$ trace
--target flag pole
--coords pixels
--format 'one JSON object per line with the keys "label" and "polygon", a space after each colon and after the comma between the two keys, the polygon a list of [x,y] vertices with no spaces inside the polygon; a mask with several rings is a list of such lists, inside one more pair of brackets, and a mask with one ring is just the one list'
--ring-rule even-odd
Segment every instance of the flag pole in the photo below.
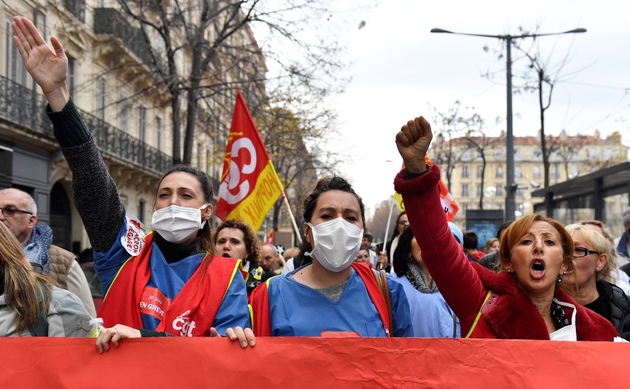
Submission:
{"label": "flag pole", "polygon": [[385,235],[383,242],[383,247],[382,251],[386,251],[386,247],[387,239],[391,222],[391,218],[394,206],[396,203],[395,199],[392,203],[391,198],[391,196],[389,199],[391,204],[386,226]]}
{"label": "flag pole", "polygon": [[287,207],[293,227],[295,231],[299,245],[301,245],[302,242],[299,229],[298,228],[293,214],[284,190],[281,190],[282,195],[284,202]]}

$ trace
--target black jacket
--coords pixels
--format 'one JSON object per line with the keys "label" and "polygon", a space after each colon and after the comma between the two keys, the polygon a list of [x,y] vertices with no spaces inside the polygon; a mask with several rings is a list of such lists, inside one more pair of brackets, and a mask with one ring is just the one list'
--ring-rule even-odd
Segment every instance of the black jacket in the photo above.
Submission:
{"label": "black jacket", "polygon": [[630,299],[620,288],[615,285],[602,280],[598,280],[596,286],[599,293],[602,300],[603,312],[597,312],[611,322],[617,330],[622,338],[630,341]]}

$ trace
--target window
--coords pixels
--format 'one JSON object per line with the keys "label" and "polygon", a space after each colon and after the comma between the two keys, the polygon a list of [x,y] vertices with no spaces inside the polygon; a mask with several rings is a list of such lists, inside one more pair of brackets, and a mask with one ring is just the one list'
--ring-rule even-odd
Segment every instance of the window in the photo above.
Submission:
{"label": "window", "polygon": [[514,178],[522,178],[522,170],[521,166],[514,166]]}
{"label": "window", "polygon": [[67,85],[69,90],[70,96],[72,96],[76,101],[76,61],[74,58],[68,57],[68,66]]}
{"label": "window", "polygon": [[476,177],[481,179],[483,176],[484,170],[483,165],[481,166],[477,166],[477,172]]}
{"label": "window", "polygon": [[552,167],[552,174],[554,181],[554,183],[557,183],[559,180],[559,176],[560,170],[558,164],[553,164]]}
{"label": "window", "polygon": [[587,151],[588,158],[591,160],[595,160],[599,159],[600,154],[600,150],[597,148],[588,148]]}
{"label": "window", "polygon": [[161,151],[162,147],[162,130],[163,132],[162,125],[162,119],[158,117],[157,116],[155,120],[156,132],[156,148]]}
{"label": "window", "polygon": [[504,196],[504,186],[501,184],[497,184],[496,187],[496,196]]}
{"label": "window", "polygon": [[477,187],[476,193],[477,191],[476,197],[479,198],[482,196],[483,189],[481,185],[477,185],[477,186],[476,189]]}
{"label": "window", "polygon": [[516,148],[514,154],[514,160],[517,161],[523,160],[523,149],[521,148]]}
{"label": "window", "polygon": [[206,151],[206,167],[205,171],[208,176],[211,176],[211,153],[209,149],[207,150]]}
{"label": "window", "polygon": [[124,132],[128,132],[128,128],[129,116],[130,109],[129,96],[124,92],[120,92],[120,99],[119,110],[120,108],[119,117],[119,126],[120,130]]}
{"label": "window", "polygon": [[6,46],[7,54],[6,56],[7,60],[6,65],[8,78],[13,81],[23,86],[27,86],[27,73],[22,61],[16,45],[14,43],[12,38],[13,32],[11,25],[13,20],[6,19],[6,31],[11,32],[6,34]]}
{"label": "window", "polygon": [[540,179],[541,177],[541,166],[539,165],[534,165],[533,168],[533,179]]}
{"label": "window", "polygon": [[494,148],[493,150],[493,154],[496,161],[500,161],[505,160],[505,149],[501,148]]}
{"label": "window", "polygon": [[138,219],[143,223],[145,222],[144,218],[145,210],[145,205],[146,205],[144,200],[139,200],[138,207]]}
{"label": "window", "polygon": [[103,121],[105,120],[106,102],[106,80],[102,77],[98,76],[96,80],[96,89],[95,93],[96,95],[95,116],[99,119]]}
{"label": "window", "polygon": [[534,148],[532,151],[532,160],[534,160],[538,161],[542,160],[542,152],[540,148]]}
{"label": "window", "polygon": [[139,129],[138,133],[139,139],[143,142],[145,142],[146,134],[146,108],[140,105],[138,114],[139,116]]}
{"label": "window", "polygon": [[469,193],[468,184],[462,184],[462,197],[469,197]]}
{"label": "window", "polygon": [[203,148],[201,143],[198,143],[197,146],[197,168],[203,171],[202,166],[202,148]]}
{"label": "window", "polygon": [[469,176],[468,166],[467,165],[463,165],[462,168],[462,178],[468,178]]}
{"label": "window", "polygon": [[503,178],[503,166],[497,166],[496,171],[495,178]]}

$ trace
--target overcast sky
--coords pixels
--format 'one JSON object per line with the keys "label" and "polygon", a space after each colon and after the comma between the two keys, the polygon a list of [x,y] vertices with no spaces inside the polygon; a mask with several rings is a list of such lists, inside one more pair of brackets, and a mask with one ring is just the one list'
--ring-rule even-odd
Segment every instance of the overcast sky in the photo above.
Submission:
{"label": "overcast sky", "polygon": [[[421,114],[429,116],[428,103],[444,112],[457,100],[473,107],[488,123],[506,115],[505,61],[482,48],[500,49],[500,41],[496,39],[429,33],[432,28],[437,27],[451,31],[484,34],[519,34],[519,25],[532,30],[539,23],[539,33],[561,32],[580,27],[588,29],[588,33],[541,38],[543,54],[551,55],[550,64],[558,63],[572,43],[572,57],[564,73],[577,72],[569,82],[556,85],[551,107],[546,114],[546,129],[556,136],[562,128],[571,134],[593,134],[597,128],[604,137],[618,130],[622,135],[624,144],[630,145],[630,28],[628,20],[630,2],[620,1],[538,1],[477,0],[443,1],[381,0],[377,6],[363,13],[361,17],[366,23],[363,29],[353,28],[341,41],[347,44],[349,59],[354,63],[348,72],[353,78],[346,91],[332,102],[340,114],[343,150],[353,158],[342,167],[342,173],[351,179],[356,190],[370,209],[393,193],[393,178],[402,163],[394,142],[395,134],[406,121]],[[539,128],[539,114],[536,94],[513,95],[514,135],[535,135]],[[497,72],[494,83],[480,76],[487,71]],[[496,131],[506,128],[504,123]]]}

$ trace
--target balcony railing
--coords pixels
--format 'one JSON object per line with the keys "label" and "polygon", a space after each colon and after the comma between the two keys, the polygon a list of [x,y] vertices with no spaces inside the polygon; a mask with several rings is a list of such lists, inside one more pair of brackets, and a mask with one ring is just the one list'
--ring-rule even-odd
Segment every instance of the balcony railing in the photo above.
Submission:
{"label": "balcony railing", "polygon": [[66,9],[76,17],[83,22],[85,22],[85,11],[86,5],[85,0],[64,0],[64,5]]}
{"label": "balcony railing", "polygon": [[[91,132],[101,152],[111,155],[139,168],[144,169],[153,173],[159,175],[172,165],[172,158],[156,149],[105,122],[93,115],[79,109],[87,127]],[[47,102],[44,96],[37,93],[4,77],[0,76],[0,118],[16,124],[34,133],[45,137],[54,141],[52,124],[45,114]]]}
{"label": "balcony railing", "polygon": [[94,34],[112,35],[120,39],[125,46],[145,64],[151,64],[153,62],[149,46],[148,46],[142,30],[133,27],[125,20],[121,16],[117,10],[112,8],[94,8]]}

